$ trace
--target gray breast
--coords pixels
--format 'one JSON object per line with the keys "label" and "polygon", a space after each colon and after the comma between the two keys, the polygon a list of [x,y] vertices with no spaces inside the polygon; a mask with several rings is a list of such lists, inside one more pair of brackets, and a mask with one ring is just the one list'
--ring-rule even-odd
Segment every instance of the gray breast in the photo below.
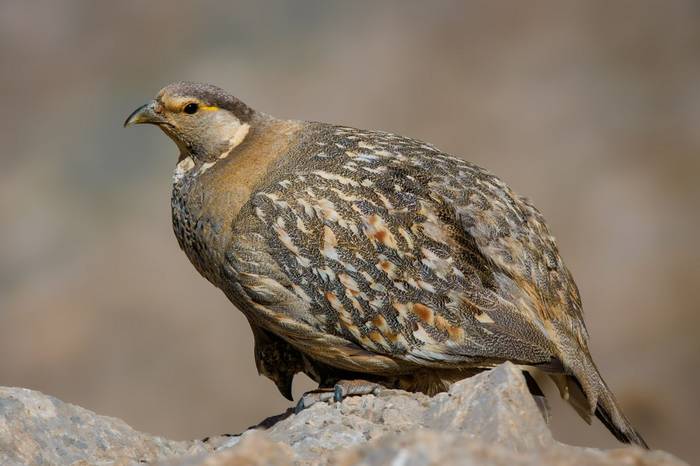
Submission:
{"label": "gray breast", "polygon": [[196,178],[184,177],[174,184],[171,198],[172,220],[173,230],[180,246],[199,273],[212,282],[217,284],[220,277],[220,269],[222,254],[223,230],[220,219],[210,215],[206,197],[202,195],[200,187],[196,182]]}

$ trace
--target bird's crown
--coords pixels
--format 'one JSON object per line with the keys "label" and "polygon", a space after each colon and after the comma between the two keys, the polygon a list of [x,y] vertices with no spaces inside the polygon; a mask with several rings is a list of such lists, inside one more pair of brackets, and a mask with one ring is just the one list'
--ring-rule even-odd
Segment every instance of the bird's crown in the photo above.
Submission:
{"label": "bird's crown", "polygon": [[161,89],[157,95],[156,99],[163,104],[176,103],[194,98],[202,104],[200,108],[213,110],[218,108],[230,111],[242,122],[249,122],[255,112],[244,103],[234,96],[230,94],[220,87],[210,84],[186,81],[179,81],[170,84]]}

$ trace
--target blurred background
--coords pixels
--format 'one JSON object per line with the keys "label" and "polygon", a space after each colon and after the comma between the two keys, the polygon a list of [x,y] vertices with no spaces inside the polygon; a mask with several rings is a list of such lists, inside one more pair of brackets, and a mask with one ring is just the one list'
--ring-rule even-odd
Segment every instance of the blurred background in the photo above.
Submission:
{"label": "blurred background", "polygon": [[[696,423],[700,416],[700,332],[698,228],[700,224],[700,3],[692,1],[544,1],[338,2],[6,1],[0,2],[0,218],[0,385],[30,387],[104,414],[121,418],[137,429],[183,440],[239,431],[289,406],[272,383],[256,374],[249,326],[222,294],[199,276],[179,249],[170,226],[169,194],[177,148],[152,126],[122,130],[124,117],[172,80],[189,79],[219,84],[256,108],[281,117],[326,121],[386,130],[423,139],[491,170],[542,209],[581,290],[595,359],[632,420],[653,447],[668,450],[689,461],[700,462]],[[578,445],[619,446],[602,425],[587,426],[560,400],[553,398],[555,436]],[[307,379],[297,378],[295,395],[312,386]]]}

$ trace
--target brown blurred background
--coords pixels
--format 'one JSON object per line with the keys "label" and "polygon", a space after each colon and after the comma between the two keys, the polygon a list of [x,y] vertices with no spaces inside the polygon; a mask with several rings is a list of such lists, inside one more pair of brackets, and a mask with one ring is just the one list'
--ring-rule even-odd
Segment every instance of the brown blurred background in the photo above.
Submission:
{"label": "brown blurred background", "polygon": [[[31,387],[104,414],[120,417],[137,429],[181,439],[238,431],[289,406],[271,382],[256,375],[249,326],[223,295],[199,276],[179,249],[170,228],[169,193],[177,148],[155,128],[121,129],[124,117],[169,82],[181,79],[208,81],[225,87],[253,106],[278,116],[335,122],[385,130],[424,139],[493,171],[542,209],[582,290],[594,357],[628,413],[653,447],[666,449],[690,461],[700,461],[696,422],[700,416],[700,319],[698,297],[700,258],[696,240],[700,219],[700,3],[691,1],[381,2],[219,2],[123,1],[0,2],[0,309],[0,385]],[[556,398],[554,428],[558,439],[580,445],[618,446],[600,424],[589,427]],[[299,377],[295,394],[311,385]]]}

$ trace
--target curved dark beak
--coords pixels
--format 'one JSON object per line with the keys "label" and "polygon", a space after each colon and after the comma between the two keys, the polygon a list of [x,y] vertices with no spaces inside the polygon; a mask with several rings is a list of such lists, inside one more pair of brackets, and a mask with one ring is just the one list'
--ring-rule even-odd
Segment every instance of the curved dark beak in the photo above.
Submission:
{"label": "curved dark beak", "polygon": [[133,112],[129,116],[125,121],[123,126],[126,127],[138,124],[154,124],[158,125],[168,123],[160,114],[155,111],[155,102],[153,101],[138,108]]}

